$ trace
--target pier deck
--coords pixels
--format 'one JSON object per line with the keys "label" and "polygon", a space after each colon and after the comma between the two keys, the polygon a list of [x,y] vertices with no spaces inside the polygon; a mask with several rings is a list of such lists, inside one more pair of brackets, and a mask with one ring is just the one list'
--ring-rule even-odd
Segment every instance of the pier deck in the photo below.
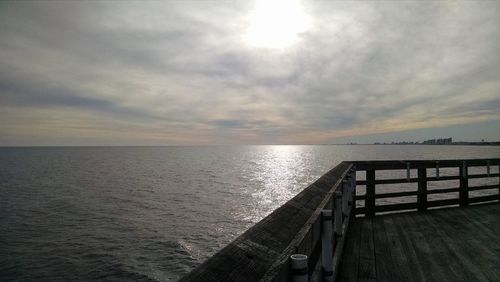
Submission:
{"label": "pier deck", "polygon": [[500,281],[500,204],[478,205],[458,208],[445,208],[418,213],[413,212],[352,219],[347,238],[343,262],[341,268],[340,281]]}

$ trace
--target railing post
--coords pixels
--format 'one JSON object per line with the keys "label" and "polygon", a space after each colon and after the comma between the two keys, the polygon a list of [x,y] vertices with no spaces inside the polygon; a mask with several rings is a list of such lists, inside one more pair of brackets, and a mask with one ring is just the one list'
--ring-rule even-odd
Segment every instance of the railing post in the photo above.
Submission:
{"label": "railing post", "polygon": [[[499,180],[498,184],[499,188],[498,191],[499,195],[498,196],[499,198],[498,198],[500,202],[500,175],[498,178]],[[499,164],[498,169],[499,175],[500,173],[500,166]]]}
{"label": "railing post", "polygon": [[427,173],[426,175],[427,170],[424,166],[423,168],[418,168],[418,192],[417,201],[418,211],[423,211],[427,210]]}
{"label": "railing post", "polygon": [[342,225],[343,221],[342,210],[342,194],[339,190],[334,193],[335,200],[334,201],[334,249],[342,234]]}
{"label": "railing post", "polygon": [[351,208],[351,212],[355,217],[356,201],[356,179],[356,169],[354,165],[352,168],[351,175],[352,187],[351,185],[352,190],[350,196]]}
{"label": "railing post", "polygon": [[322,238],[321,236],[322,244],[322,276],[324,281],[329,281],[332,279],[333,271],[333,246],[332,241],[333,237],[332,226],[332,210],[322,210],[322,217],[321,215],[322,223]]}
{"label": "railing post", "polygon": [[366,212],[365,215],[370,217],[375,215],[375,169],[369,169],[367,170],[366,171],[366,179],[367,183],[366,186],[365,207]]}
{"label": "railing post", "polygon": [[459,205],[462,206],[466,206],[469,204],[468,185],[468,180],[467,165],[465,161],[463,161],[461,166],[460,167],[460,177],[459,198]]}
{"label": "railing post", "polygon": [[292,254],[290,257],[291,262],[292,281],[295,282],[306,282],[309,280],[308,273],[308,259],[307,255],[301,254]]}
{"label": "railing post", "polygon": [[342,182],[342,210],[343,218],[345,218],[348,216],[349,212],[349,205],[350,185],[350,180],[346,179],[345,178]]}
{"label": "railing post", "polygon": [[407,162],[406,164],[407,166],[407,170],[406,168],[407,172],[407,180],[408,184],[410,182],[411,174],[411,169],[410,171],[411,166],[409,162]]}

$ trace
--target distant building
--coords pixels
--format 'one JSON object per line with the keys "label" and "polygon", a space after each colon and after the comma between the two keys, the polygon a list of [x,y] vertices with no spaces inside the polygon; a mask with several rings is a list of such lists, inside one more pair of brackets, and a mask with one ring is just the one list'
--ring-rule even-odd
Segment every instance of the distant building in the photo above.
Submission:
{"label": "distant building", "polygon": [[422,144],[433,145],[447,145],[452,144],[452,138],[442,138],[438,139],[430,139],[423,142]]}

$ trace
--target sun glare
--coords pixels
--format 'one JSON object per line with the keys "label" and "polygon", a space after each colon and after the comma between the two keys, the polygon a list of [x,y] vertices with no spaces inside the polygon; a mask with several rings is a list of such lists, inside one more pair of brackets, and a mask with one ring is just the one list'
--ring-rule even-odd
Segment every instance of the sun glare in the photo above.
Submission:
{"label": "sun glare", "polygon": [[307,30],[310,24],[310,20],[308,16],[305,12],[301,3],[297,0],[256,0],[254,8],[250,15],[250,20],[248,29],[245,36],[245,40],[249,45],[253,47],[275,49],[283,49],[292,46],[300,40],[299,35]]}

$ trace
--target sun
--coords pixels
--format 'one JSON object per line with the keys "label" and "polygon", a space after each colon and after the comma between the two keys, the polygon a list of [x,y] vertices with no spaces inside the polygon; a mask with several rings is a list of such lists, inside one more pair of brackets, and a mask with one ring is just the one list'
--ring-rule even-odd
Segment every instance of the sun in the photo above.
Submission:
{"label": "sun", "polygon": [[297,43],[300,39],[300,34],[306,31],[310,25],[310,21],[309,17],[305,12],[299,0],[256,0],[254,8],[250,15],[249,25],[244,37],[245,42],[252,47],[272,49],[284,49]]}

